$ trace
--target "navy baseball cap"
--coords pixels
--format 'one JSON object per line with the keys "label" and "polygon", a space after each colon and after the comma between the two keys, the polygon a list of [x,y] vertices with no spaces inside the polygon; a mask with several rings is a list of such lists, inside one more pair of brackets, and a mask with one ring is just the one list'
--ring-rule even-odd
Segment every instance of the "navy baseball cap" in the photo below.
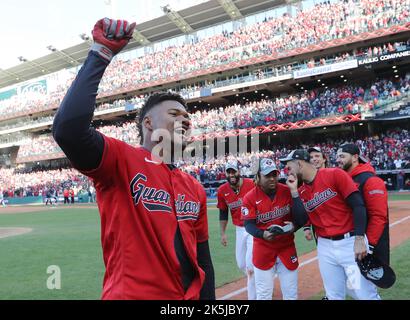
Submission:
{"label": "navy baseball cap", "polygon": [[263,175],[267,175],[272,172],[275,171],[279,172],[273,160],[268,158],[262,158],[260,161],[259,172]]}
{"label": "navy baseball cap", "polygon": [[236,162],[228,162],[225,166],[225,171],[228,171],[228,169],[232,169],[236,171],[239,171],[238,163]]}
{"label": "navy baseball cap", "polygon": [[357,262],[359,268],[362,275],[368,280],[372,282],[377,286],[384,289],[390,288],[394,284],[396,280],[396,276],[394,270],[387,264],[383,262],[383,261],[373,254],[367,254],[362,260]]}
{"label": "navy baseball cap", "polygon": [[356,155],[356,153],[359,157],[358,159],[360,163],[366,163],[368,162],[366,158],[362,155],[359,148],[356,144],[351,143],[348,143],[341,145],[338,150],[342,150],[340,151],[343,152],[348,153],[352,155]]}
{"label": "navy baseball cap", "polygon": [[308,151],[304,149],[296,149],[289,153],[286,158],[281,158],[280,161],[285,164],[286,163],[289,161],[296,160],[302,160],[308,162],[310,162],[310,156]]}

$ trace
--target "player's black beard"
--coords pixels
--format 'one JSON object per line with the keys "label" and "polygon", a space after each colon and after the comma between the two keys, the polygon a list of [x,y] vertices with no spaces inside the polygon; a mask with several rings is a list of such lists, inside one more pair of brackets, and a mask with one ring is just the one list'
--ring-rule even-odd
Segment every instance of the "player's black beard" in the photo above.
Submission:
{"label": "player's black beard", "polygon": [[[234,179],[230,178],[228,178],[228,181],[231,186],[237,186],[239,182],[239,177],[234,177]],[[233,180],[234,182],[231,181]]]}
{"label": "player's black beard", "polygon": [[350,170],[350,169],[352,166],[352,161],[348,162],[347,163],[343,165],[343,170],[346,171]]}
{"label": "player's black beard", "polygon": [[275,194],[276,190],[276,183],[274,187],[271,186],[269,182],[269,184],[265,186],[262,186],[262,191],[263,189],[264,193],[271,197],[272,196]]}

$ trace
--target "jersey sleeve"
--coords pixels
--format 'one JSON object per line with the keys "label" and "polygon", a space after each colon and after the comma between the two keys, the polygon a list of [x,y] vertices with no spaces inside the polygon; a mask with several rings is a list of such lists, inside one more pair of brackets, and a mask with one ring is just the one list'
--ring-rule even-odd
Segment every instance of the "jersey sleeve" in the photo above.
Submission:
{"label": "jersey sleeve", "polygon": [[89,177],[93,179],[95,183],[100,183],[106,185],[111,185],[114,178],[118,173],[117,171],[118,163],[118,155],[122,155],[120,143],[121,142],[113,138],[108,137],[102,134],[104,141],[104,147],[102,159],[100,164],[98,168],[88,171],[79,170],[80,172]]}
{"label": "jersey sleeve", "polygon": [[256,219],[256,209],[255,202],[253,199],[253,192],[248,192],[243,199],[243,203],[241,209],[241,219],[243,220],[247,220]]}
{"label": "jersey sleeve", "polygon": [[221,210],[227,211],[228,209],[228,207],[225,200],[223,196],[223,191],[221,187],[220,187],[217,192],[217,208],[219,208]]}
{"label": "jersey sleeve", "polygon": [[197,237],[197,242],[202,242],[207,241],[209,237],[208,232],[207,206],[207,198],[206,193],[203,187],[198,183],[197,185],[199,198],[200,200],[200,210],[199,217],[195,224],[195,230]]}
{"label": "jersey sleeve", "polygon": [[386,188],[384,182],[380,178],[376,177],[370,177],[366,182],[363,188],[363,196],[366,206],[368,214],[368,225],[366,233],[370,244],[374,246],[377,244],[383,232],[385,226],[388,221],[388,196]]}
{"label": "jersey sleeve", "polygon": [[358,189],[352,178],[351,178],[349,174],[344,171],[340,169],[336,169],[335,168],[333,177],[334,179],[333,184],[336,188],[337,190],[342,196],[345,200],[351,193],[358,191]]}

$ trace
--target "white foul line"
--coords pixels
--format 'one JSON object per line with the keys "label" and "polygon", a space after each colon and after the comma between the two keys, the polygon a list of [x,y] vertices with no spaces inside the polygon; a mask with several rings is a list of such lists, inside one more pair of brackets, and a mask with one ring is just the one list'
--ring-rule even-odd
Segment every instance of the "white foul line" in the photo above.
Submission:
{"label": "white foul line", "polygon": [[410,219],[410,216],[406,216],[408,217],[405,217],[395,222],[390,224],[389,226],[390,228],[408,219]]}
{"label": "white foul line", "polygon": [[[227,300],[246,291],[247,291],[247,287],[243,287],[243,288],[236,290],[216,300]],[[299,265],[299,268],[309,264],[317,260],[317,256],[314,257],[303,262]],[[395,222],[390,224],[389,227],[390,228],[407,220],[408,219],[410,219],[410,216],[407,216]]]}

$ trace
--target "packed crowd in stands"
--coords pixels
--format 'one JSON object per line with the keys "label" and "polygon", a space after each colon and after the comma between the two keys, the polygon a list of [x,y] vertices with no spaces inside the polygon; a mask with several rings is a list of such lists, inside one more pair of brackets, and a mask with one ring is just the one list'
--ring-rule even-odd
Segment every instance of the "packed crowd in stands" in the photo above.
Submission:
{"label": "packed crowd in stands", "polygon": [[[196,134],[247,128],[273,124],[278,124],[344,114],[354,114],[371,110],[381,101],[390,97],[399,97],[405,94],[410,94],[410,74],[402,78],[393,80],[387,79],[382,79],[375,82],[366,90],[362,87],[349,85],[340,87],[307,91],[285,97],[240,103],[216,109],[199,110],[191,114],[193,130],[193,136]],[[43,135],[28,141],[21,146],[18,153],[18,158],[57,153],[62,151],[50,135]],[[118,125],[101,126],[97,129],[107,135],[124,141],[135,146],[139,143],[138,132],[135,121],[129,121]],[[364,96],[367,91],[367,97]]]}
{"label": "packed crowd in stands", "polygon": [[[119,57],[112,62],[105,74],[99,89],[100,93],[108,94],[119,89],[124,90],[134,88],[137,84],[184,74],[197,70],[205,70],[210,67],[262,55],[269,55],[273,53],[282,53],[290,50],[333,39],[340,38],[393,25],[403,24],[410,21],[409,0],[345,0],[334,3],[324,2],[302,11],[298,11],[294,16],[288,14],[275,18],[268,18],[263,21],[242,27],[232,32],[226,32],[179,46],[170,46],[162,50],[130,60],[124,60]],[[35,94],[23,98],[16,95],[5,101],[0,101],[0,117],[6,117],[12,114],[32,112],[51,109],[58,106],[72,79],[66,79],[64,83],[58,85],[54,91],[47,95]],[[396,51],[398,44],[390,44],[369,48],[352,54],[361,54],[366,52],[367,56]],[[318,61],[312,60],[306,63],[307,67],[312,67],[317,64],[322,65],[326,63],[326,59],[322,58]],[[348,58],[351,54],[345,53],[335,58],[344,60]],[[285,67],[286,71],[292,70],[291,65]]]}
{"label": "packed crowd in stands", "polygon": [[[364,155],[377,170],[401,170],[410,169],[410,132],[404,129],[388,131],[385,133],[366,137],[356,140],[351,139],[337,140],[326,139],[326,142],[313,144],[322,148],[329,161],[330,168],[336,166],[336,153],[339,146],[346,142],[353,142],[357,144]],[[314,145],[311,143],[304,143],[297,145],[274,145],[271,150],[264,150],[235,156],[228,154],[209,159],[195,158],[181,160],[176,163],[179,168],[193,176],[205,185],[218,181],[222,181],[226,178],[225,173],[225,163],[232,161],[238,161],[241,168],[241,174],[245,176],[253,176],[257,170],[259,158],[268,157],[274,160],[279,168],[283,168],[279,161],[280,158],[286,156],[292,149],[301,147],[306,148]],[[15,196],[32,195],[39,195],[46,188],[52,187],[59,191],[66,185],[75,185],[79,189],[87,190],[90,183],[88,179],[77,171],[69,168],[54,170],[36,170],[6,169],[2,168],[0,172],[0,188]]]}
{"label": "packed crowd in stands", "polygon": [[[33,157],[43,155],[61,153],[62,151],[56,143],[51,135],[42,135],[27,141],[26,144],[21,145],[18,152],[17,159],[22,159],[28,157]],[[98,128],[99,131],[106,135],[126,142],[132,145],[139,145],[139,139],[137,126],[135,121],[126,122],[119,126],[111,125]]]}
{"label": "packed crowd in stands", "polygon": [[[274,53],[282,53],[290,50],[333,39],[345,37],[356,34],[406,22],[410,20],[408,0],[360,0],[356,1],[346,0],[335,3],[328,2],[316,5],[306,10],[300,11],[293,16],[286,14],[280,17],[267,19],[263,22],[244,27],[230,33],[226,32],[192,43],[179,46],[172,46],[160,51],[129,61],[118,59],[109,67],[100,87],[100,92],[109,92],[116,89],[129,89],[135,86],[135,74],[138,73],[138,82],[142,83],[160,79],[164,79],[198,70],[204,70],[210,67],[231,62]],[[118,70],[125,76],[118,77]]]}
{"label": "packed crowd in stands", "polygon": [[62,152],[56,143],[51,135],[41,135],[29,141],[25,144],[21,145],[18,151],[18,158],[24,158],[38,155],[53,154]]}
{"label": "packed crowd in stands", "polygon": [[7,197],[41,196],[45,196],[46,190],[53,189],[57,191],[58,195],[61,195],[64,188],[73,187],[78,190],[82,189],[87,190],[91,183],[87,177],[81,174],[76,169],[65,169],[41,171],[23,173],[19,173],[18,170],[10,169],[0,168],[0,188]]}
{"label": "packed crowd in stands", "polygon": [[[336,167],[336,154],[338,147],[344,143],[356,143],[359,147],[362,153],[377,170],[391,170],[410,169],[410,132],[407,130],[398,130],[396,131],[389,131],[383,134],[366,137],[358,140],[349,139],[341,140],[343,139],[336,140],[326,139],[326,142],[316,144],[325,154],[329,161],[329,167]],[[213,181],[223,180],[225,177],[224,167],[227,162],[237,159],[239,161],[241,169],[241,174],[248,176],[254,175],[258,167],[258,159],[262,157],[268,157],[274,160],[279,168],[283,167],[278,159],[285,157],[289,152],[297,147],[306,148],[313,146],[311,143],[303,143],[298,146],[282,145],[284,146],[275,146],[273,150],[267,150],[242,154],[236,158],[231,155],[224,155],[216,158],[208,159],[196,158],[179,162],[178,166],[182,169],[196,178],[203,183],[207,183]]]}
{"label": "packed crowd in stands", "polygon": [[197,111],[191,115],[194,128],[202,132],[213,132],[245,128],[303,120],[307,120],[335,115],[347,114],[354,114],[373,110],[378,104],[380,100],[384,100],[390,97],[399,97],[410,92],[410,74],[405,77],[397,80],[388,80],[384,79],[376,81],[369,89],[369,94],[365,99],[365,88],[358,86],[349,85],[333,88],[312,90],[301,93],[273,99],[237,104],[223,108],[209,110]]}
{"label": "packed crowd in stands", "polygon": [[[288,73],[303,68],[311,68],[325,65],[329,63],[335,63],[351,59],[351,58],[379,56],[388,53],[396,52],[398,50],[410,49],[410,39],[406,42],[401,42],[387,43],[371,47],[360,48],[349,52],[339,53],[334,55],[323,57],[317,59],[313,58],[306,60],[280,66],[270,67],[255,70],[248,75],[229,77],[225,80],[211,81],[206,81],[199,85],[185,85],[175,90],[187,99],[195,92],[204,87],[213,88],[245,81],[252,81],[265,78],[265,76],[277,76]],[[37,107],[44,103],[44,110],[48,110],[51,106],[56,107],[61,101],[72,79],[65,84],[65,86],[57,86],[58,93],[53,91],[51,101],[47,100],[48,95],[30,93],[31,97],[36,94],[38,98],[35,104],[31,98],[26,99],[26,96],[19,97],[15,96],[8,100],[0,101],[0,110],[9,110],[4,113],[5,118],[11,112],[17,112],[21,113],[21,109],[30,112],[42,111]],[[140,95],[127,99],[122,99],[116,100],[112,103],[105,102],[97,105],[96,112],[110,109],[131,107],[131,109],[138,109],[142,107],[147,95]],[[26,117],[20,117],[13,121],[1,125],[0,131],[28,125],[40,124],[52,120],[54,116],[47,116],[38,118]],[[33,105],[35,107],[33,110],[25,108]]]}

